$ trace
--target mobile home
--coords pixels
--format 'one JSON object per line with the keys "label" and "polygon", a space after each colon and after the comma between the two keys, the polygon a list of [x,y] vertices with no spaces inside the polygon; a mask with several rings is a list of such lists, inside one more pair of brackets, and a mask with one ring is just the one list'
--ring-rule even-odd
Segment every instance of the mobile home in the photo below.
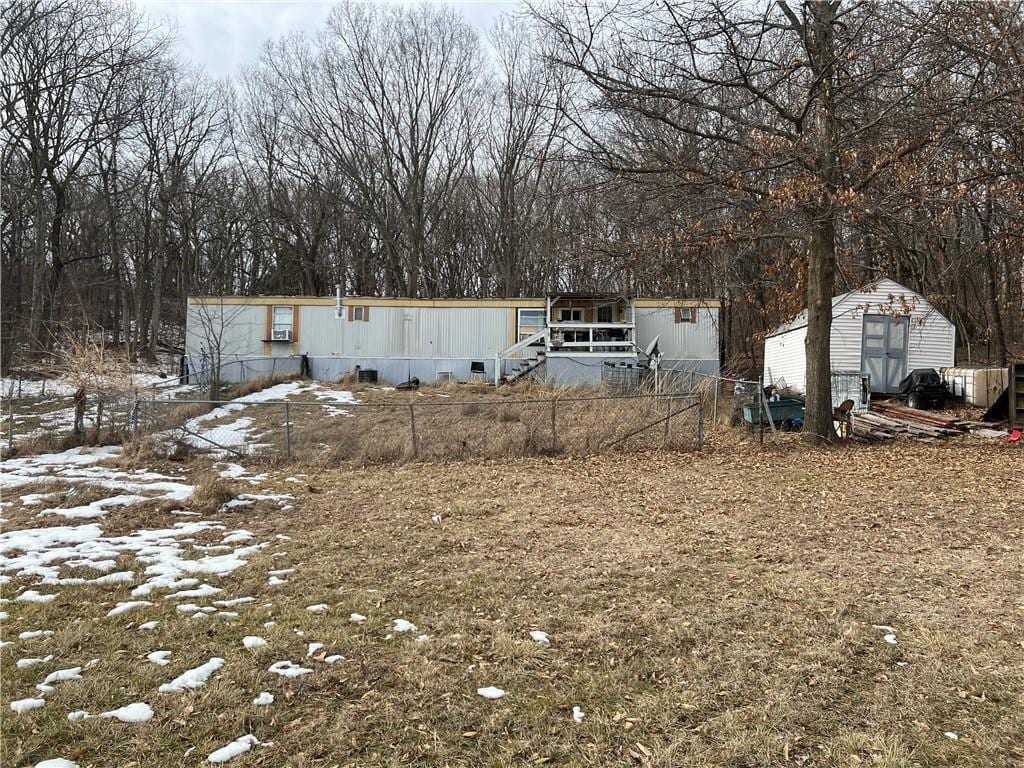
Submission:
{"label": "mobile home", "polygon": [[201,377],[219,362],[223,380],[242,380],[272,373],[307,373],[316,379],[333,381],[358,371],[390,385],[415,378],[422,382],[483,380],[498,384],[529,376],[557,385],[596,385],[616,375],[643,368],[656,356],[660,370],[711,373],[719,371],[719,301],[714,299],[647,298],[595,293],[560,293],[538,298],[500,299],[420,299],[355,296],[315,297],[190,297],[186,333],[186,365],[191,377]]}
{"label": "mobile home", "polygon": [[[955,326],[920,294],[890,279],[882,279],[863,287],[834,297],[832,303],[833,316],[830,339],[832,371],[862,372],[870,377],[871,392],[887,394],[897,392],[899,383],[909,372],[920,367],[940,370],[954,364]],[[807,330],[807,310],[766,336],[763,373],[765,382],[797,393],[804,393],[806,377],[805,341]]]}

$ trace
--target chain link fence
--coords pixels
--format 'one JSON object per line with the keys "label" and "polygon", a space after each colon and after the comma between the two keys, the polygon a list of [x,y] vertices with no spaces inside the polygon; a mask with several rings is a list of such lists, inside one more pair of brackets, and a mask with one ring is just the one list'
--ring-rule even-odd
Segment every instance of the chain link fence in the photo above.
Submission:
{"label": "chain link fence", "polygon": [[359,461],[369,463],[470,458],[495,458],[546,455],[590,455],[604,452],[653,449],[702,450],[704,441],[705,399],[697,396],[672,394],[601,396],[559,396],[525,399],[506,398],[467,400],[440,397],[393,398],[386,402],[326,402],[304,400],[215,402],[202,400],[137,399],[131,419],[136,436],[159,440],[176,450],[200,452],[223,456],[261,456],[302,460],[325,459]]}

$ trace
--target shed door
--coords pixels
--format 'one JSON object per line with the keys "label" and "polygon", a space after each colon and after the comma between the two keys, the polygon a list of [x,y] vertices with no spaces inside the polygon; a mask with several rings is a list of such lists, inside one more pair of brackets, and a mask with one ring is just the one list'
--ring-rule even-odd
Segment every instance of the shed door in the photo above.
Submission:
{"label": "shed door", "polygon": [[863,320],[862,369],[870,375],[870,384],[872,392],[887,393],[894,393],[907,372],[907,351],[909,318],[905,316],[896,317],[887,315],[865,315]]}

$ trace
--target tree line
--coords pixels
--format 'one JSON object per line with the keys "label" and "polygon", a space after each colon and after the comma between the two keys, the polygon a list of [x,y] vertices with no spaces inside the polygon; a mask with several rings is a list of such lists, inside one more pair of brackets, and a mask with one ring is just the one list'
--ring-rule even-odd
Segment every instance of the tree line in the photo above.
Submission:
{"label": "tree line", "polygon": [[316,35],[287,35],[268,44],[258,62],[230,82],[215,82],[175,54],[171,34],[130,5],[102,0],[4,0],[2,7],[2,366],[6,369],[48,349],[59,326],[99,332],[137,359],[180,347],[185,298],[191,294],[328,294],[339,283],[347,293],[426,297],[519,296],[569,289],[724,298],[727,363],[741,369],[755,366],[761,334],[809,306],[809,424],[826,417],[822,387],[827,385],[827,334],[833,294],[887,275],[920,291],[952,319],[973,360],[1004,361],[1024,343],[1024,196],[1024,33],[1021,3],[666,0],[537,3],[481,34],[448,6],[340,3]]}

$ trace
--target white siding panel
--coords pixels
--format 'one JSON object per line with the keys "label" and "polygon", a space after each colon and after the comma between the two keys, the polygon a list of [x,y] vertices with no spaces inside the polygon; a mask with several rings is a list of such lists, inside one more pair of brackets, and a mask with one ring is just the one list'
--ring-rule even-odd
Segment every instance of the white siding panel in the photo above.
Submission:
{"label": "white siding panel", "polygon": [[835,307],[831,340],[832,350],[832,367],[836,370],[860,370],[863,316],[867,314],[885,314],[908,315],[910,319],[908,341],[908,371],[917,368],[942,368],[954,365],[955,327],[922,296],[914,291],[891,280],[884,279],[875,284],[875,289],[851,292]]}
{"label": "white siding panel", "polygon": [[800,393],[804,393],[806,380],[805,351],[806,327],[802,327],[780,335],[766,338],[765,346],[763,378],[766,384],[771,384]]}
{"label": "white siding panel", "polygon": [[335,306],[303,306],[298,308],[300,313],[299,342],[298,346],[302,354],[313,356],[339,355],[341,351],[342,320],[337,319]]}
{"label": "white siding panel", "polygon": [[259,305],[235,305],[208,303],[200,305],[189,303],[187,316],[186,345],[187,354],[199,357],[204,350],[208,351],[220,348],[222,357],[238,357],[259,356],[263,354],[263,339],[266,329],[266,307]]}
{"label": "white siding panel", "polygon": [[[864,314],[883,314],[906,315],[910,318],[908,341],[908,371],[917,368],[931,368],[940,369],[954,364],[955,327],[921,295],[891,280],[884,279],[877,282],[873,290],[852,291],[834,305],[830,341],[832,370],[849,371],[862,371],[861,347]],[[804,392],[806,374],[804,345],[806,325],[792,331],[765,339],[764,375],[766,382],[784,381],[791,389]]]}
{"label": "white siding panel", "polygon": [[361,357],[438,358],[458,358],[489,359],[512,343],[514,309],[502,308],[414,307],[374,307],[370,308],[368,321],[348,321],[346,308],[345,317],[341,322],[342,346],[344,356]]}
{"label": "white siding panel", "polygon": [[675,308],[636,308],[636,343],[643,350],[656,336],[660,336],[659,348],[665,359],[680,360],[719,360],[719,310],[715,308],[698,308],[697,323],[675,323]]}

